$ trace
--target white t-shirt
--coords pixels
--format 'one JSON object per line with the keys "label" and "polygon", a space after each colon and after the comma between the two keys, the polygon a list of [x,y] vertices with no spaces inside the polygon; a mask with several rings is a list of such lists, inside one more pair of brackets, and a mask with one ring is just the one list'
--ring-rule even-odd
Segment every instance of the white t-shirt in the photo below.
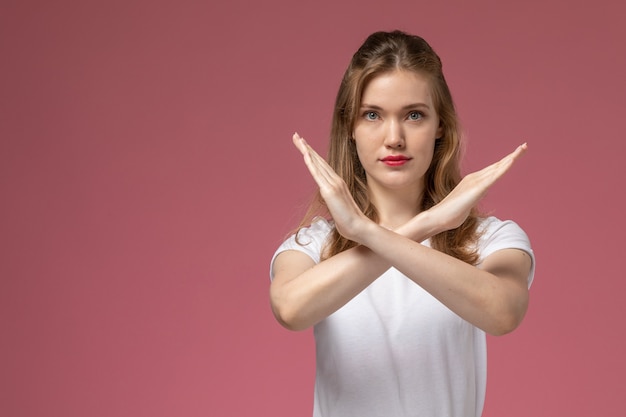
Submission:
{"label": "white t-shirt", "polygon": [[[395,268],[391,268],[344,306],[314,327],[316,346],[316,377],[313,417],[480,417],[483,408],[486,386],[486,334],[458,316]],[[483,232],[478,244],[481,260],[499,249],[516,248],[528,252],[533,260],[528,282],[529,287],[534,275],[534,257],[527,235],[516,223],[490,217],[483,220],[479,230]],[[281,245],[273,257],[286,250],[296,250],[306,253],[318,264],[322,249],[332,227],[325,219],[317,219],[311,226],[300,231],[299,240],[304,246],[298,245],[293,235]]]}

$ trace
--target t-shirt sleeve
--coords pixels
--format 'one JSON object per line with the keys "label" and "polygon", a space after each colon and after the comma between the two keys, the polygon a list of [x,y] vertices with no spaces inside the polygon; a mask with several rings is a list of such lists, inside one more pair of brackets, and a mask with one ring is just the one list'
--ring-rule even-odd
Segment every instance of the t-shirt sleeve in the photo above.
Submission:
{"label": "t-shirt sleeve", "polygon": [[332,230],[332,227],[326,219],[318,218],[312,223],[310,227],[302,228],[298,233],[298,238],[296,241],[296,234],[292,235],[279,246],[272,258],[270,264],[270,279],[274,278],[273,269],[273,262],[279,253],[289,250],[296,250],[304,253],[310,257],[316,264],[320,262],[321,255],[323,247],[329,234]]}
{"label": "t-shirt sleeve", "polygon": [[528,237],[521,227],[511,220],[502,221],[492,217],[488,217],[481,226],[482,234],[479,242],[480,262],[488,256],[499,250],[506,249],[517,249],[522,250],[529,254],[532,263],[528,278],[528,287],[530,287],[534,278],[535,270],[535,257]]}

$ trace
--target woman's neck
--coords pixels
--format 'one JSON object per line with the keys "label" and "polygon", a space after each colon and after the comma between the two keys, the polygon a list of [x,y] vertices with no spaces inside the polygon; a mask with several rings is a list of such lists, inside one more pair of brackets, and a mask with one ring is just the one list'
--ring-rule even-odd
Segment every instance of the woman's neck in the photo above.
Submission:
{"label": "woman's neck", "polygon": [[375,190],[369,189],[369,196],[372,203],[376,208],[378,215],[380,225],[386,228],[393,230],[404,224],[421,212],[422,194],[421,190],[412,190],[408,192],[396,190]]}

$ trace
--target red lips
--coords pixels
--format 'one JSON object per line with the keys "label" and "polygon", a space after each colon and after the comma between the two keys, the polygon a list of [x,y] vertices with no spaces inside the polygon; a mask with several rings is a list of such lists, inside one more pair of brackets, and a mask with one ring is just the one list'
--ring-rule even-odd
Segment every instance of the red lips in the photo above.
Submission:
{"label": "red lips", "polygon": [[405,161],[410,159],[410,158],[403,155],[390,155],[386,157],[381,160],[385,162],[390,161],[396,161],[394,162],[401,161]]}
{"label": "red lips", "polygon": [[389,155],[380,160],[384,163],[389,166],[393,166],[394,167],[403,165],[411,159],[411,158],[408,157],[403,155]]}

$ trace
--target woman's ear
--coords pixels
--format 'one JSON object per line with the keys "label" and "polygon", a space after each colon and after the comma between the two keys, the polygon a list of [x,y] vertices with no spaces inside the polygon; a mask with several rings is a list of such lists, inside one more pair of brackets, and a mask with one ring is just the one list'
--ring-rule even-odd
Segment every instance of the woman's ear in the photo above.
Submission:
{"label": "woman's ear", "polygon": [[438,126],[435,137],[437,139],[441,139],[444,133],[444,129],[442,124],[440,120],[439,124],[439,128]]}

